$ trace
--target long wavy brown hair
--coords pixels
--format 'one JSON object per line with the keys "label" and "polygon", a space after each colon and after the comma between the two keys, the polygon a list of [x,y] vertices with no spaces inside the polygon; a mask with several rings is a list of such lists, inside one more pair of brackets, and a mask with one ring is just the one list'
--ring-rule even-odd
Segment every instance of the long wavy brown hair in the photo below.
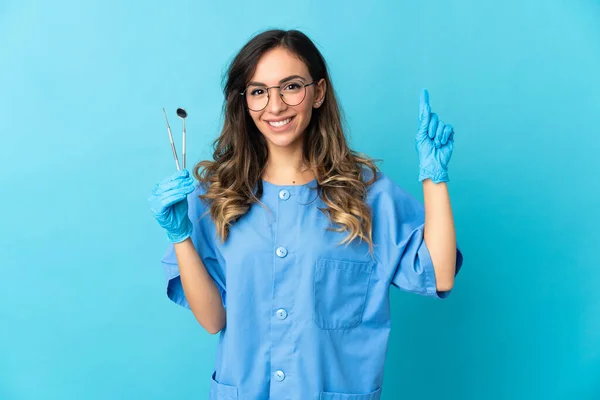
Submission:
{"label": "long wavy brown hair", "polygon": [[[315,175],[319,195],[327,207],[321,209],[333,224],[339,226],[330,230],[350,233],[340,244],[347,244],[358,238],[367,242],[372,253],[372,222],[371,211],[366,202],[368,187],[375,181],[378,168],[373,160],[350,149],[344,133],[341,114],[324,58],[312,41],[299,30],[268,30],[253,37],[240,51],[229,66],[224,87],[224,124],[220,135],[213,144],[213,161],[207,160],[199,162],[194,168],[193,174],[206,189],[205,193],[199,197],[210,204],[209,212],[215,224],[217,233],[223,242],[227,239],[230,227],[247,212],[253,203],[259,203],[263,192],[262,178],[268,156],[268,149],[266,141],[247,112],[244,98],[240,95],[253,75],[260,57],[268,51],[277,47],[284,48],[301,59],[307,66],[313,80],[325,79],[327,90],[323,105],[313,110],[312,116],[304,136],[303,151],[304,162]],[[372,171],[368,180],[365,175],[365,167]]]}

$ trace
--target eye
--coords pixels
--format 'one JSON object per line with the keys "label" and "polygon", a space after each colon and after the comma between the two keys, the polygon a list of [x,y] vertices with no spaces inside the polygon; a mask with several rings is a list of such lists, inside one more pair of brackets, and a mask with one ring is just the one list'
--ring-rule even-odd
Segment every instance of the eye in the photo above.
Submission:
{"label": "eye", "polygon": [[287,92],[294,92],[298,91],[303,87],[302,83],[293,81],[294,82],[290,82],[286,83],[283,87],[283,90]]}
{"label": "eye", "polygon": [[249,90],[249,94],[252,96],[259,96],[264,94],[265,92],[264,88],[254,88]]}

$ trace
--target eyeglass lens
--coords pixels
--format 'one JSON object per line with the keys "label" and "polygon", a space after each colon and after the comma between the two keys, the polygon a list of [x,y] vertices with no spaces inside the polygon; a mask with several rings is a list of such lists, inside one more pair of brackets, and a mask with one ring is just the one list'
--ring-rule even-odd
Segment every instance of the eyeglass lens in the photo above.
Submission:
{"label": "eyeglass lens", "polygon": [[[299,104],[304,100],[306,93],[306,89],[305,84],[301,81],[296,81],[292,80],[282,84],[279,89],[279,94],[284,103],[290,106],[295,106]],[[245,96],[248,107],[249,108],[254,111],[260,111],[266,107],[269,99],[269,95],[266,86],[257,86],[251,85],[246,88]]]}

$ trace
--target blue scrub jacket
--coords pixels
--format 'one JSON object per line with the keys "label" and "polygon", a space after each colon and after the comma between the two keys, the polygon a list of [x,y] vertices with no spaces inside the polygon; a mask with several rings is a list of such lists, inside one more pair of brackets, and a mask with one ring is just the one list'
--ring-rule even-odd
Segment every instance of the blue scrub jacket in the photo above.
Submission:
{"label": "blue scrub jacket", "polygon": [[[317,181],[295,186],[280,186],[263,181],[264,191],[261,200],[268,209],[255,203],[245,215],[232,225],[228,240],[221,244],[205,204],[197,197],[204,191],[200,185],[188,198],[189,214],[194,226],[192,241],[220,292],[226,311],[226,326],[220,333],[214,371],[210,379],[210,400],[258,399],[377,400],[381,396],[384,365],[390,329],[389,287],[393,285],[405,291],[440,298],[448,296],[450,292],[438,292],[431,258],[424,241],[424,206],[382,173],[377,172],[377,181],[369,189],[367,200],[373,212],[374,258],[369,252],[368,244],[357,240],[348,245],[337,244],[348,234],[326,230],[334,226],[318,208],[325,208],[315,189]],[[181,283],[174,247],[170,244],[162,260],[166,276],[168,297],[177,304],[189,308]],[[457,248],[457,274],[463,262],[461,251]]]}

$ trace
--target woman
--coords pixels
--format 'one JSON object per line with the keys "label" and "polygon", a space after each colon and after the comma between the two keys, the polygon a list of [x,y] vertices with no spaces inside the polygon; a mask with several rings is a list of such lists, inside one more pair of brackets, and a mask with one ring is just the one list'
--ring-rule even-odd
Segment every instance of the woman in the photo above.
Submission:
{"label": "woman", "polygon": [[339,109],[323,57],[308,37],[298,31],[269,30],[256,36],[243,47],[230,66],[225,89],[225,118],[222,133],[215,143],[214,160],[199,162],[192,173],[200,184],[196,184],[186,169],[157,184],[149,200],[153,213],[172,243],[162,260],[167,276],[167,294],[172,301],[191,309],[198,322],[210,333],[221,332],[215,367],[211,382],[211,399],[379,399],[390,324],[388,288],[392,284],[406,291],[443,298],[448,295],[463,260],[456,243],[447,186],[447,166],[453,147],[453,129],[431,113],[426,91],[421,99],[420,124],[416,138],[426,207],[380,172],[372,160],[349,149],[342,128]]}

